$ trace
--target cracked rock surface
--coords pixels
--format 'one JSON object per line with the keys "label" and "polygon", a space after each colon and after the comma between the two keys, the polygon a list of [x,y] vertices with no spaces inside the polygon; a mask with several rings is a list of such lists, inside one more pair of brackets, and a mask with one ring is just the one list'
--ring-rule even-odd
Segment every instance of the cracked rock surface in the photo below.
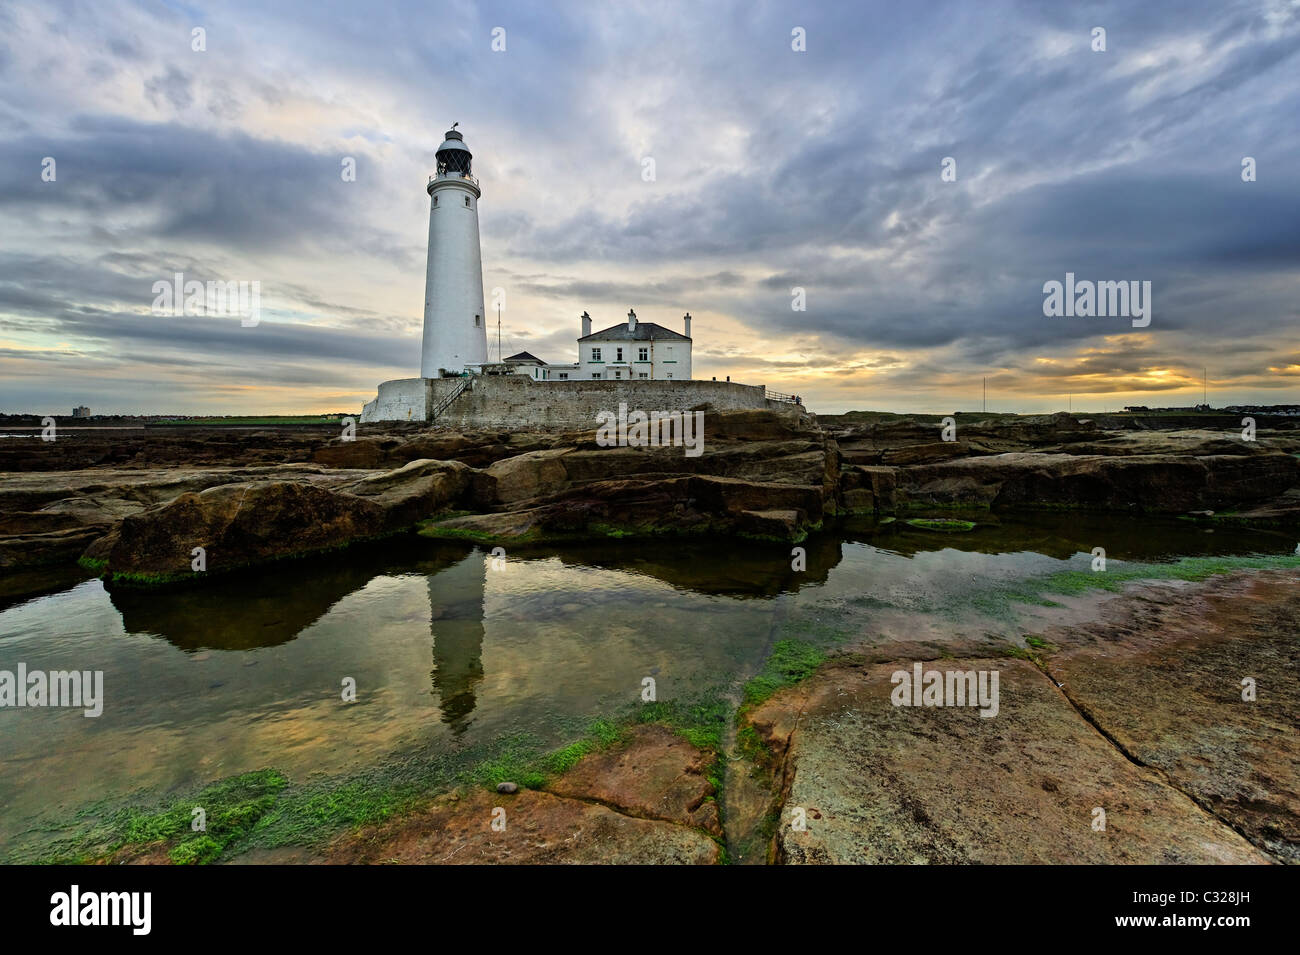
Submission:
{"label": "cracked rock surface", "polygon": [[[777,758],[781,813],[775,844],[777,862],[798,863],[1262,863],[1298,861],[1297,796],[1300,785],[1300,715],[1293,680],[1299,653],[1300,579],[1293,570],[1219,577],[1199,584],[1147,584],[1104,606],[1098,621],[1047,630],[1047,646],[1037,662],[1011,657],[928,660],[925,669],[1000,671],[999,715],[982,719],[976,707],[892,705],[893,672],[912,669],[913,660],[828,666],[804,684],[780,693],[748,716]],[[1253,676],[1261,690],[1255,703],[1241,699],[1243,676]],[[793,825],[796,814],[807,823],[802,831]]]}
{"label": "cracked rock surface", "polygon": [[[647,725],[635,728],[620,746],[586,756],[544,791],[522,790],[512,795],[476,791],[467,796],[441,796],[423,809],[335,841],[323,860],[335,863],[500,864],[713,864],[720,861],[720,845],[709,834],[721,835],[713,788],[704,774],[709,757],[664,726]],[[494,810],[504,810],[504,828],[493,828]]]}

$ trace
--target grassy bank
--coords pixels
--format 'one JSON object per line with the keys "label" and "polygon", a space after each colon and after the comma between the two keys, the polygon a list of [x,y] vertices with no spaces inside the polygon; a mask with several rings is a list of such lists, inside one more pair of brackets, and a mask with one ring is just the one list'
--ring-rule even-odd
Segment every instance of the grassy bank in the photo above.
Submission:
{"label": "grassy bank", "polygon": [[1175,580],[1193,582],[1243,570],[1271,570],[1300,568],[1300,555],[1286,555],[1223,557],[1190,557],[1167,563],[1123,562],[1110,561],[1105,571],[1069,570],[994,587],[972,599],[973,606],[994,616],[1004,617],[1011,613],[1016,603],[1052,607],[1061,606],[1052,596],[1076,596],[1092,591],[1120,592],[1129,584],[1141,581]]}
{"label": "grassy bank", "polygon": [[[4,863],[79,864],[120,861],[144,855],[151,860],[193,865],[222,862],[249,850],[322,846],[340,834],[411,811],[433,798],[458,789],[493,788],[506,781],[537,790],[569,770],[586,755],[622,744],[637,725],[664,725],[713,758],[706,773],[720,800],[726,784],[723,748],[738,715],[733,691],[720,685],[691,699],[632,704],[613,715],[571,723],[573,736],[566,744],[550,747],[531,733],[515,733],[456,752],[413,752],[394,757],[386,766],[355,776],[299,782],[271,767],[223,779],[189,792],[164,795],[143,793],[86,807],[69,819],[30,831],[20,847],[10,847],[3,856]],[[825,659],[825,650],[805,639],[779,639],[760,672],[742,686],[742,708],[751,707],[812,674]],[[195,808],[203,810],[204,828],[195,829]]]}
{"label": "grassy bank", "polygon": [[[394,758],[390,765],[356,776],[296,783],[276,769],[267,768],[224,779],[188,793],[165,795],[138,793],[115,806],[106,801],[86,807],[65,821],[27,832],[22,846],[6,849],[4,863],[80,864],[129,858],[143,853],[177,864],[202,864],[223,861],[247,850],[321,846],[343,831],[380,822],[446,792],[512,781],[525,788],[538,788],[572,768],[584,755],[619,744],[634,726],[649,723],[663,724],[716,758],[711,780],[721,792],[720,766],[716,763],[732,708],[720,689],[688,701],[667,701],[631,706],[613,717],[594,719],[574,728],[575,738],[560,747],[549,746],[531,733],[512,734],[453,753],[409,753]],[[195,829],[196,807],[204,812],[204,829]]]}

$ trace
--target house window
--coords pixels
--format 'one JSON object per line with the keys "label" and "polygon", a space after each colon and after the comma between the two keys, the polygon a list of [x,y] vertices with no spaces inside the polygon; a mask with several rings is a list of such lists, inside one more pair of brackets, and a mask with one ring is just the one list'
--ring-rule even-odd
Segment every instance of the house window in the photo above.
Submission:
{"label": "house window", "polygon": [[557,375],[560,380],[567,380],[569,374],[562,372]]}
{"label": "house window", "polygon": [[638,361],[649,361],[649,351],[648,347],[640,347],[638,350]]}
{"label": "house window", "polygon": [[591,361],[601,361],[601,348],[593,347],[591,350]]}
{"label": "house window", "polygon": [[614,378],[617,379],[621,379],[621,371],[619,370],[615,370],[614,374]]}
{"label": "house window", "polygon": [[648,379],[649,375],[643,372],[638,375],[639,379]]}
{"label": "house window", "polygon": [[620,347],[616,349],[616,361],[623,361],[623,349]]}
{"label": "house window", "polygon": [[592,380],[599,380],[602,376],[600,372],[592,372]]}

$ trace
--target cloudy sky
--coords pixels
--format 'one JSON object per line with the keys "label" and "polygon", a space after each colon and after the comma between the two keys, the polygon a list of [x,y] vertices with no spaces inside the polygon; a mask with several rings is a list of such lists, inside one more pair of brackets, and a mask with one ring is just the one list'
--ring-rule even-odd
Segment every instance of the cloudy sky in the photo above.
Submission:
{"label": "cloudy sky", "polygon": [[[504,348],[571,362],[583,310],[604,328],[628,312],[679,330],[684,312],[694,315],[695,372],[800,393],[816,412],[865,408],[945,412],[978,407],[987,375],[990,410],[1083,410],[1199,401],[1203,366],[1214,402],[1300,402],[1300,1],[1083,3],[646,2],[616,3],[158,2],[7,0],[0,7],[0,412],[64,413],[82,402],[97,412],[293,413],[360,409],[381,380],[418,375],[428,208],[424,186],[445,129],[459,121],[484,190],[480,208],[485,290],[505,289]],[[1045,317],[1043,285],[1069,272],[1081,279],[1151,281],[1151,325],[1139,329],[1124,317]],[[153,285],[179,271],[188,279],[260,282],[261,322],[250,328],[233,317],[155,314]],[[943,158],[955,159],[956,181],[943,181]],[[1254,158],[1255,182],[1243,182],[1243,158]],[[1105,28],[1105,52],[1094,51],[1094,27]],[[345,157],[355,159],[355,182],[341,175]]]}

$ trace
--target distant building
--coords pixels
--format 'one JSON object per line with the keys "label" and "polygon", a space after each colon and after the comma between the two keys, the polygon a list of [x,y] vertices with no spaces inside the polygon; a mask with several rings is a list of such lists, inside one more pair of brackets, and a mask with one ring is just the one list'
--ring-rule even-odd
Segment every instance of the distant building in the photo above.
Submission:
{"label": "distant building", "polygon": [[531,366],[544,367],[548,364],[525,350],[514,355],[505,358],[504,362],[508,364],[516,364],[522,366]]}
{"label": "distant building", "polygon": [[1300,415],[1300,405],[1264,405],[1247,404],[1226,406],[1224,412],[1274,415],[1279,416],[1295,416]]}
{"label": "distant building", "polygon": [[73,408],[72,415],[73,418],[89,418],[91,414],[90,408],[86,406],[77,406]]}
{"label": "distant building", "polygon": [[509,373],[528,376],[536,380],[546,380],[548,369],[547,363],[528,352],[523,351],[504,359],[501,364],[509,369]]}

